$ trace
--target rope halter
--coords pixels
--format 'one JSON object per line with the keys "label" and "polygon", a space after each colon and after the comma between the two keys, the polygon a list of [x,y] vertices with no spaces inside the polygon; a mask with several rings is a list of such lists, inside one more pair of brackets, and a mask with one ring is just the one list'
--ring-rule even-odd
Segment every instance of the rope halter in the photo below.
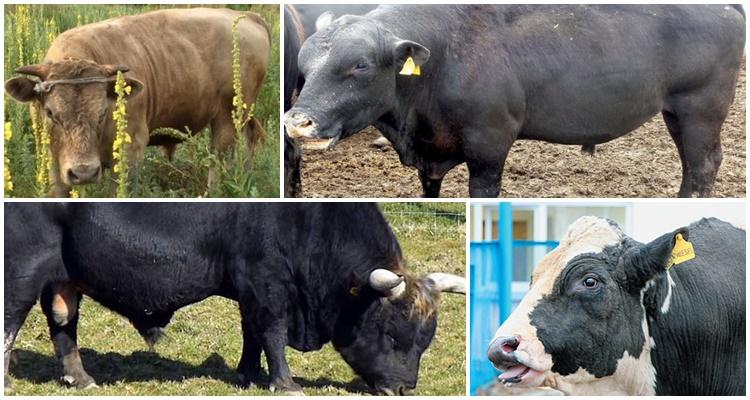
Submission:
{"label": "rope halter", "polygon": [[115,76],[111,77],[88,77],[84,78],[64,79],[45,81],[40,81],[36,83],[33,90],[39,94],[44,93],[48,93],[55,85],[62,84],[81,85],[85,84],[98,83],[105,83],[112,82],[116,80]]}

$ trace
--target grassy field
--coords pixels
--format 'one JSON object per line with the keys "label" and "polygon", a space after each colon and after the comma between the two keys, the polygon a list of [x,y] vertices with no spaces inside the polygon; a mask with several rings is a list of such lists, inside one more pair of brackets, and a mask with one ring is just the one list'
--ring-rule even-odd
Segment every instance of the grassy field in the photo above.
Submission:
{"label": "grassy field", "polygon": [[[146,152],[144,166],[136,176],[132,171],[128,189],[128,197],[279,197],[279,32],[279,7],[275,5],[230,5],[233,9],[254,11],[262,15],[272,31],[272,48],[267,77],[255,107],[255,116],[268,132],[266,144],[258,146],[253,156],[253,169],[249,174],[239,162],[219,163],[210,150],[208,129],[179,145],[174,160],[170,161],[156,147],[149,147]],[[6,5],[4,10],[5,24],[5,56],[4,80],[17,76],[13,71],[23,65],[41,62],[50,43],[59,33],[74,27],[118,16],[136,14],[155,9],[176,7],[171,5]],[[28,106],[14,101],[8,96],[4,96],[6,141],[5,162],[13,184],[12,189],[5,185],[5,197],[36,197],[47,193],[47,185],[38,173],[47,169],[37,149],[43,149],[34,136]],[[117,189],[117,176],[110,170],[104,173],[101,183],[90,185],[80,185],[74,189],[80,197],[114,197]],[[215,184],[207,187],[208,167],[214,163],[220,174]]]}
{"label": "grassy field", "polygon": [[[142,339],[125,319],[101,307],[89,299],[84,300],[79,327],[79,343],[85,368],[99,382],[100,388],[83,391],[66,388],[60,384],[61,366],[54,356],[44,317],[38,306],[33,309],[15,344],[17,364],[11,369],[13,388],[5,394],[25,395],[270,395],[264,386],[243,390],[235,386],[236,378],[235,368],[241,353],[241,335],[239,315],[235,302],[219,298],[212,298],[177,312],[172,322],[166,329],[167,338],[156,346],[156,353],[149,353]],[[387,203],[380,205],[399,239],[410,270],[420,274],[439,271],[465,275],[465,204],[427,203],[421,204]],[[447,294],[442,297],[437,334],[432,345],[423,356],[416,395],[463,395],[465,391],[465,296]],[[353,372],[331,346],[327,345],[321,351],[304,354],[287,348],[287,357],[294,376],[307,395],[332,395],[367,394],[367,386]]]}

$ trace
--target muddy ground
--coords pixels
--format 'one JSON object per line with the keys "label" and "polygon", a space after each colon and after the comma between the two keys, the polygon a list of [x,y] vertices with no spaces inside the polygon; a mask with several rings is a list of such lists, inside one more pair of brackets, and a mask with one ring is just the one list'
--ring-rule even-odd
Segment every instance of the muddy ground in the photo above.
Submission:
{"label": "muddy ground", "polygon": [[[517,141],[513,146],[504,169],[501,197],[521,197],[525,198],[548,197],[676,197],[681,179],[681,167],[677,150],[661,118],[659,114],[645,125],[625,136],[596,147],[594,157],[582,153],[579,146],[570,146],[531,141]],[[302,171],[303,197],[421,197],[421,186],[415,169],[401,165],[397,154],[391,147],[380,149],[370,144],[378,137],[378,130],[370,127],[340,143],[332,150],[304,150]],[[745,197],[746,155],[745,72],[743,68],[732,107],[722,129],[723,160],[713,192],[714,197]],[[443,182],[441,197],[468,197],[468,170],[463,163],[447,174]]]}

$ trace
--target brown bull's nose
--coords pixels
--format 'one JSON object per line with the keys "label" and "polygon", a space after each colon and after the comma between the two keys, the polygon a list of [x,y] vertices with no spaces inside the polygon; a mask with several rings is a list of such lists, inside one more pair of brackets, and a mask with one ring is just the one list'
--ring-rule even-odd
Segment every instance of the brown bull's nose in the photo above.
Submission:
{"label": "brown bull's nose", "polygon": [[518,363],[514,354],[513,354],[520,344],[519,338],[515,336],[502,336],[494,339],[490,344],[488,351],[488,357],[493,364],[500,366]]}
{"label": "brown bull's nose", "polygon": [[68,175],[69,181],[73,184],[78,184],[87,183],[95,180],[98,176],[101,169],[101,164],[78,164],[68,170]]}

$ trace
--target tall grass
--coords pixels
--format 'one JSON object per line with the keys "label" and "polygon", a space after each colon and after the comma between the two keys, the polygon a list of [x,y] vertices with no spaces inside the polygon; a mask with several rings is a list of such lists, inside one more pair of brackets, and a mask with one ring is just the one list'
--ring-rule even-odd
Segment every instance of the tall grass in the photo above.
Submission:
{"label": "tall grass", "polygon": [[[209,128],[195,135],[181,134],[185,141],[178,146],[174,159],[170,161],[155,148],[149,147],[146,152],[143,165],[129,182],[126,195],[132,197],[279,197],[279,119],[279,10],[277,5],[254,5],[236,4],[227,6],[236,10],[257,12],[266,20],[272,35],[272,47],[267,76],[255,105],[250,107],[254,115],[269,134],[265,144],[256,148],[252,156],[253,169],[248,172],[240,162],[228,163],[219,168],[217,182],[208,189],[207,184],[208,169],[218,160],[211,150]],[[74,27],[118,16],[136,14],[162,8],[187,7],[222,7],[215,5],[47,5],[6,5],[4,9],[5,17],[5,53],[4,80],[15,76],[14,70],[23,65],[41,62],[50,44],[59,33]],[[5,128],[10,130],[4,151],[6,171],[13,179],[13,188],[4,190],[7,197],[34,197],[46,195],[48,188],[48,180],[39,179],[44,165],[49,166],[49,160],[43,160],[47,155],[39,136],[34,136],[29,106],[5,99]],[[108,170],[97,184],[76,186],[75,190],[81,197],[115,197],[121,184],[116,174]]]}

